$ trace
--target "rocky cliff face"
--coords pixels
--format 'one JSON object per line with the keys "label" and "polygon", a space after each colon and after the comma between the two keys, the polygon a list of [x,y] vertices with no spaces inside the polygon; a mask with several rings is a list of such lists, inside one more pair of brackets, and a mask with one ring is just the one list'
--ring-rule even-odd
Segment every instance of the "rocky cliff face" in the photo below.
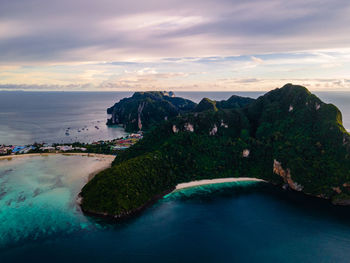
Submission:
{"label": "rocky cliff face", "polygon": [[[146,130],[150,127],[159,123],[179,115],[183,115],[191,112],[216,111],[219,109],[238,109],[243,107],[254,101],[254,99],[241,97],[237,96],[233,96],[226,100],[216,102],[207,98],[202,99],[198,105],[192,101],[178,97],[177,98],[173,92],[137,92],[130,98],[123,99],[110,108],[107,109],[107,113],[112,115],[110,119],[107,120],[107,125],[123,125],[127,131],[131,131]],[[221,123],[221,125],[227,127],[227,124]]]}
{"label": "rocky cliff face", "polygon": [[290,188],[296,191],[301,191],[303,190],[303,186],[293,181],[291,176],[291,172],[289,168],[285,169],[282,168],[282,164],[276,160],[274,160],[273,167],[273,172],[278,175],[282,177],[285,183],[287,183]]}
{"label": "rocky cliff face", "polygon": [[112,115],[110,119],[109,118],[106,125],[123,125],[127,131],[131,131],[146,130],[152,126],[157,124],[164,120],[192,110],[197,105],[193,102],[186,99],[175,97],[174,93],[170,92],[137,92],[130,98],[123,99],[112,107],[107,109],[107,113]]}

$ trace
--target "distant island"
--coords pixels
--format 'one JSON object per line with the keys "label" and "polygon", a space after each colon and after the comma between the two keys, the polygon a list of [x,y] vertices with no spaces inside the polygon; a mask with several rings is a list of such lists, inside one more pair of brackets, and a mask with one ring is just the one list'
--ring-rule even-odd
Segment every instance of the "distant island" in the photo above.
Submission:
{"label": "distant island", "polygon": [[225,101],[215,101],[205,98],[198,104],[185,99],[170,96],[161,92],[148,92],[136,93],[130,98],[125,98],[107,110],[112,116],[108,124],[120,124],[130,131],[145,131],[144,138],[118,155],[109,169],[101,172],[85,185],[80,194],[82,198],[81,206],[83,211],[90,214],[108,216],[118,219],[130,216],[138,212],[158,198],[174,190],[178,184],[197,180],[236,177],[246,177],[262,179],[276,185],[302,192],[309,195],[331,200],[335,204],[350,205],[350,136],[342,125],[342,115],[335,105],[324,103],[304,87],[288,84],[283,87],[271,91],[256,99],[233,96]]}
{"label": "distant island", "polygon": [[123,125],[126,131],[130,132],[140,130],[147,130],[161,121],[165,120],[190,111],[194,109],[196,103],[186,99],[175,97],[173,93],[163,92],[137,92],[130,98],[125,98],[110,108],[107,109],[107,113],[112,115],[110,119],[109,118],[106,125]]}

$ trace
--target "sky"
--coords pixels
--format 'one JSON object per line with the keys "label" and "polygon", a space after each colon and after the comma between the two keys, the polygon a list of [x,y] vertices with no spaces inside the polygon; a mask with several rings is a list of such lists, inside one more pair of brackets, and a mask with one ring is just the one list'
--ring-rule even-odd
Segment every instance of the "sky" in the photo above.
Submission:
{"label": "sky", "polygon": [[199,91],[261,91],[270,90],[288,83],[304,85],[311,90],[350,90],[350,0],[344,0],[186,0],[167,1],[163,0],[126,0],[0,0],[0,90],[126,91],[149,90]]}

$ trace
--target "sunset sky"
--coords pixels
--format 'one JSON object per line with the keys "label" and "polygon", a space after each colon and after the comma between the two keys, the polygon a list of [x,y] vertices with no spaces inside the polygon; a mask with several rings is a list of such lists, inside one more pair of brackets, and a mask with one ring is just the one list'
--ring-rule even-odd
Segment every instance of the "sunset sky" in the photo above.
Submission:
{"label": "sunset sky", "polygon": [[155,90],[222,91],[269,90],[289,82],[304,85],[312,90],[350,90],[350,0],[215,0],[138,1],[102,0],[0,0],[0,90],[77,90],[116,91]]}

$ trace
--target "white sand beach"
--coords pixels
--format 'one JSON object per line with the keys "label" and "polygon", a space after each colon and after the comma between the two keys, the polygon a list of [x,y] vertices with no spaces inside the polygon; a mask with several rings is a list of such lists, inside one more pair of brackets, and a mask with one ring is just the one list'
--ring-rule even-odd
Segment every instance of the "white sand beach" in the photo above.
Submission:
{"label": "white sand beach", "polygon": [[108,158],[101,157],[103,158],[99,158],[99,162],[97,163],[93,166],[91,171],[88,176],[88,181],[89,181],[94,178],[95,175],[108,168],[110,168],[112,163],[114,159]]}
{"label": "white sand beach", "polygon": [[254,178],[244,177],[241,177],[237,178],[221,178],[215,179],[201,180],[184,183],[178,184],[176,187],[175,191],[178,190],[186,188],[188,188],[202,185],[215,184],[225,183],[232,182],[247,181],[266,182],[265,180]]}
{"label": "white sand beach", "polygon": [[112,155],[100,154],[86,153],[35,153],[31,154],[26,154],[14,155],[0,156],[0,161],[3,160],[11,161],[14,160],[18,160],[24,158],[28,158],[32,157],[33,158],[40,157],[55,156],[59,155],[66,156],[74,156],[91,157],[95,159],[88,167],[84,167],[84,169],[88,172],[87,181],[90,181],[95,175],[104,170],[111,167],[111,165],[116,156]]}

